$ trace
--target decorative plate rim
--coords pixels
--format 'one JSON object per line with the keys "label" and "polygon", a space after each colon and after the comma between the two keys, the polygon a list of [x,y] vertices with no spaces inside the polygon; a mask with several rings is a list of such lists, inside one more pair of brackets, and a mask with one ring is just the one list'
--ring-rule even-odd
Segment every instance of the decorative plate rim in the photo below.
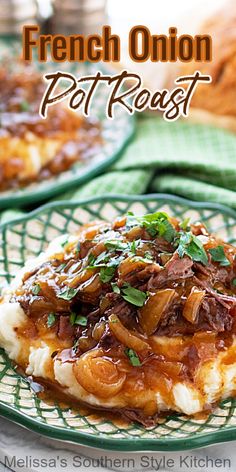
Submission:
{"label": "decorative plate rim", "polygon": [[233,209],[223,204],[204,201],[196,201],[175,195],[164,193],[150,193],[143,195],[131,194],[133,195],[123,194],[111,194],[108,193],[94,197],[89,197],[81,199],[71,200],[58,200],[43,204],[38,207],[37,208],[17,217],[13,218],[9,221],[0,222],[0,230],[17,222],[26,221],[46,210],[55,209],[66,207],[71,209],[83,205],[108,201],[134,202],[136,201],[141,202],[157,200],[165,200],[169,202],[177,203],[189,206],[196,209],[215,209],[227,214],[236,220],[236,210]]}
{"label": "decorative plate rim", "polygon": [[[230,426],[226,429],[221,429],[217,431],[201,433],[189,438],[174,437],[156,438],[158,439],[141,438],[123,439],[111,437],[107,438],[77,430],[76,431],[42,423],[39,419],[35,419],[22,412],[17,412],[11,405],[7,405],[0,400],[0,415],[32,431],[52,439],[79,444],[99,449],[128,452],[157,451],[177,451],[194,449],[220,443],[232,441],[236,439],[236,426]],[[157,200],[164,201],[176,204],[181,204],[194,209],[215,209],[233,218],[236,225],[236,211],[224,205],[210,202],[196,201],[192,201],[181,197],[160,193],[160,194],[136,195],[111,195],[107,194],[99,197],[93,197],[78,201],[63,201],[53,202],[43,205],[37,209],[30,212],[23,216],[17,217],[8,222],[0,223],[0,231],[21,222],[24,222],[45,211],[53,209],[68,208],[74,208],[88,204],[99,203],[106,201],[111,202],[117,201],[124,202],[141,202]]]}

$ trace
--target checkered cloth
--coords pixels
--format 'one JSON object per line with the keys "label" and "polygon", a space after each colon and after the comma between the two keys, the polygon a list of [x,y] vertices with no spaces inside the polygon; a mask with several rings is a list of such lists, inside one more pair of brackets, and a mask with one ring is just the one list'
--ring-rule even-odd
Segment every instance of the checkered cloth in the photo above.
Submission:
{"label": "checkered cloth", "polygon": [[77,190],[66,194],[62,198],[82,199],[86,197],[110,193],[125,194],[140,194],[148,192],[162,192],[177,194],[195,200],[211,201],[226,204],[236,208],[236,136],[226,131],[188,122],[181,122],[167,123],[160,118],[146,117],[138,120],[136,135],[132,142],[126,149],[118,162],[104,174],[94,179]]}

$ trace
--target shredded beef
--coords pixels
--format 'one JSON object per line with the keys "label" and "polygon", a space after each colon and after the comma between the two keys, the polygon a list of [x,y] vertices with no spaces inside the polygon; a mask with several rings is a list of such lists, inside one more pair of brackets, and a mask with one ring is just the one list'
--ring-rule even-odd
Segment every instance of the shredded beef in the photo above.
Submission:
{"label": "shredded beef", "polygon": [[204,275],[208,277],[211,277],[212,271],[213,268],[210,266],[207,267],[198,262],[195,262],[193,265],[194,272],[196,273],[196,272]]}
{"label": "shredded beef", "polygon": [[155,415],[151,417],[149,416],[145,416],[145,414],[140,410],[125,409],[121,409],[119,412],[124,418],[130,420],[128,421],[136,422],[141,424],[145,427],[147,428],[155,426],[157,424],[159,416]]}
{"label": "shredded beef", "polygon": [[157,274],[151,277],[148,283],[148,290],[156,289],[161,287],[171,281],[178,280],[184,280],[194,275],[192,269],[193,265],[193,261],[187,256],[180,258],[176,252],[165,266],[166,267]]}
{"label": "shredded beef", "polygon": [[[233,259],[234,249],[219,240],[209,239],[210,246],[222,245],[229,262],[225,267],[212,257],[207,247],[208,260],[206,266],[197,260],[196,255],[180,257],[178,253],[178,236],[176,232],[172,242],[168,242],[165,237],[157,236],[143,227],[133,227],[129,230],[124,225],[112,227],[108,224],[88,233],[84,229],[81,240],[61,257],[57,257],[44,263],[26,276],[23,285],[24,291],[20,291],[14,300],[19,301],[27,315],[37,321],[44,315],[46,322],[48,313],[55,312],[58,318],[58,335],[60,339],[67,339],[84,337],[93,344],[93,327],[101,320],[106,327],[99,343],[107,349],[114,344],[114,337],[107,328],[109,315],[117,315],[124,327],[147,335],[148,331],[143,328],[148,322],[145,318],[157,316],[158,321],[154,327],[156,334],[170,336],[191,335],[199,331],[207,330],[221,333],[236,332],[236,301],[234,280],[236,279],[236,258]],[[136,289],[147,294],[142,306],[136,305],[131,296],[130,302],[125,301],[122,295],[125,283],[128,290]],[[166,306],[151,304],[151,299],[159,290],[163,291],[163,298],[165,302],[166,289],[176,291]],[[69,319],[71,311],[88,319],[83,325],[70,326]],[[202,298],[193,317],[194,299],[189,298],[197,288],[202,292]],[[200,223],[190,229],[196,235],[206,235],[206,230]],[[111,278],[103,280],[101,271],[108,269],[111,273]],[[67,286],[70,295],[63,298],[62,294]],[[114,286],[120,287],[120,293],[113,293]],[[173,231],[181,229],[176,225]],[[113,244],[106,244],[110,240]],[[151,312],[147,310],[147,303]],[[126,259],[126,265],[122,266]],[[57,324],[53,329],[57,330]]]}
{"label": "shredded beef", "polygon": [[140,268],[131,272],[124,277],[119,279],[119,283],[128,283],[131,285],[140,287],[140,282],[144,282],[160,272],[161,268],[158,264],[148,264],[145,268]]}
{"label": "shredded beef", "polygon": [[194,325],[181,316],[182,308],[180,304],[176,304],[172,306],[168,314],[168,318],[162,321],[159,326],[156,334],[161,335],[175,336],[176,335],[191,335],[199,331],[229,332],[232,329],[234,320],[229,305],[227,308],[223,306],[213,297],[207,296],[203,300],[197,320]]}
{"label": "shredded beef", "polygon": [[233,319],[228,308],[221,306],[219,302],[215,298],[211,297],[205,297],[202,303],[200,312],[199,317],[205,321],[209,326],[211,330],[219,332],[230,331],[232,327],[233,323]]}
{"label": "shredded beef", "polygon": [[153,240],[157,248],[158,246],[158,251],[161,252],[173,252],[173,247],[171,243],[167,241],[162,237],[157,237]]}
{"label": "shredded beef", "polygon": [[119,343],[110,330],[108,326],[106,326],[105,330],[99,342],[99,347],[101,347],[106,351],[114,347],[119,346]]}
{"label": "shredded beef", "polygon": [[106,317],[107,317],[112,314],[116,314],[124,325],[129,328],[133,329],[135,325],[136,315],[136,311],[135,307],[130,304],[129,304],[124,300],[119,297],[115,304],[111,307],[105,312]]}
{"label": "shredded beef", "polygon": [[87,318],[90,323],[97,323],[95,322],[99,321],[100,317],[100,309],[98,308],[87,314]]}
{"label": "shredded beef", "polygon": [[207,293],[208,293],[213,297],[224,307],[229,309],[231,306],[236,304],[236,298],[234,297],[223,294],[218,293],[210,287],[209,286],[207,281],[205,281],[201,280],[196,277],[194,277],[194,281],[201,287],[205,289]]}
{"label": "shredded beef", "polygon": [[87,255],[89,251],[94,245],[94,243],[93,242],[89,240],[86,240],[80,243],[80,257],[81,259],[87,256]]}
{"label": "shredded beef", "polygon": [[[188,371],[192,378],[193,377],[196,370],[197,369],[201,359],[200,359],[197,347],[193,344],[189,347],[186,358],[187,356],[186,363],[187,361]],[[183,361],[185,360],[184,358]]]}
{"label": "shredded beef", "polygon": [[73,338],[74,334],[74,327],[71,325],[69,316],[60,316],[59,323],[58,333],[58,337],[62,340],[66,340],[69,338]]}
{"label": "shredded beef", "polygon": [[208,281],[216,283],[216,282],[220,282],[222,284],[230,287],[231,281],[232,280],[234,276],[234,272],[233,270],[229,270],[224,267],[217,266],[215,265],[203,266],[202,264],[195,262],[193,267],[196,274],[201,274],[207,277]]}

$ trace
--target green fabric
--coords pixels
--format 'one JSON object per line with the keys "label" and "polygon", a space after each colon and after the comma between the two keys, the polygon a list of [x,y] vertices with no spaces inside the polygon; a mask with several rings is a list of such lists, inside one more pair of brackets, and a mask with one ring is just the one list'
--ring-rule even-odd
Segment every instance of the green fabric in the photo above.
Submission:
{"label": "green fabric", "polygon": [[204,182],[200,182],[196,180],[182,176],[176,176],[171,174],[156,178],[153,183],[153,190],[163,193],[174,193],[179,195],[183,195],[187,198],[194,200],[200,201],[202,200],[210,202],[214,202],[226,205],[236,208],[236,192],[234,191],[218,187],[214,185],[208,184]]}
{"label": "green fabric", "polygon": [[74,190],[60,196],[59,200],[70,199],[76,200],[81,199],[88,197],[111,193],[126,194],[140,194],[145,193],[152,176],[155,173],[152,171],[146,171],[142,169],[138,170],[132,169],[133,170],[119,171],[110,171],[92,180],[78,189],[74,191]]}
{"label": "green fabric", "polygon": [[[55,200],[74,199],[79,200],[84,198],[106,194],[140,194],[150,192],[158,192],[176,194],[195,200],[210,201],[228,205],[236,209],[236,135],[226,131],[207,126],[196,124],[191,124],[187,121],[179,121],[172,123],[166,123],[162,118],[152,117],[139,117],[137,124],[137,130],[134,138],[117,163],[105,173],[101,175],[77,189],[68,192],[58,196]],[[1,221],[5,221],[21,213],[10,210],[2,214]]]}
{"label": "green fabric", "polygon": [[119,161],[105,174],[94,179],[77,190],[69,193],[66,197],[76,199],[108,193],[117,193],[140,194],[148,191],[155,192],[166,192],[183,196],[196,200],[210,201],[227,204],[236,208],[236,136],[223,130],[187,122],[166,123],[162,118],[151,118],[138,119],[136,135],[132,143],[127,147]]}

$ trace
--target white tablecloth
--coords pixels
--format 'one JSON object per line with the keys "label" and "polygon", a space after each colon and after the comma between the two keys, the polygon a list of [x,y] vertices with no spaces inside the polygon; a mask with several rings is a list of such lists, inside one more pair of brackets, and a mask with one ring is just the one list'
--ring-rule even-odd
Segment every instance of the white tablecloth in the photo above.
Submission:
{"label": "white tablecloth", "polygon": [[0,472],[8,470],[4,467],[4,463],[10,467],[13,471],[22,472],[64,471],[69,472],[104,472],[110,470],[130,472],[158,471],[167,472],[185,472],[189,471],[196,472],[236,472],[236,442],[232,442],[202,449],[173,453],[125,453],[103,451],[56,441],[52,441],[39,435],[26,430],[0,417]]}

